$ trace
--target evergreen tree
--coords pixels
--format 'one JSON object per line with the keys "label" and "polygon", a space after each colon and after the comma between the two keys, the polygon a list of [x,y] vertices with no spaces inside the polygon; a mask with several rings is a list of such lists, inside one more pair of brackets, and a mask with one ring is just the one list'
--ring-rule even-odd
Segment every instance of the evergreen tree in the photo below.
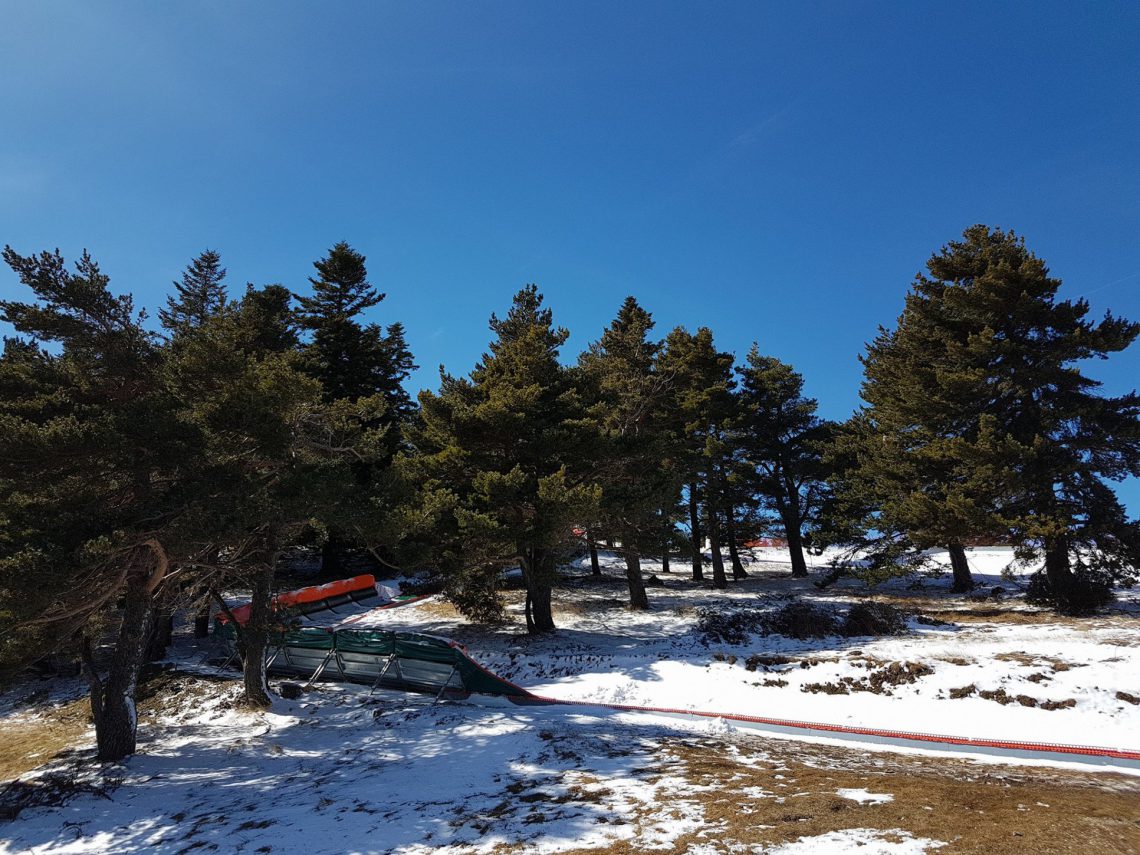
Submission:
{"label": "evergreen tree", "polygon": [[[175,408],[162,378],[160,348],[143,326],[130,297],[111,294],[107,277],[85,252],[71,273],[58,252],[23,257],[8,247],[3,257],[33,295],[33,302],[0,301],[0,315],[25,339],[7,341],[0,368],[0,506],[0,610],[34,640],[53,646],[78,638],[87,664],[99,759],[115,761],[133,752],[136,739],[135,688],[157,610],[168,590],[167,574],[171,566],[171,528],[185,507],[184,483],[199,466],[192,434],[175,416]],[[106,672],[97,667],[91,655],[92,638],[117,624],[117,640]],[[5,634],[5,655],[18,658],[28,651],[12,647],[13,636]]]}
{"label": "evergreen tree", "polygon": [[642,552],[668,548],[663,541],[662,508],[673,503],[679,490],[674,467],[669,465],[673,455],[673,438],[667,427],[664,408],[670,383],[657,372],[658,345],[647,338],[654,325],[650,314],[632,297],[627,297],[613,322],[579,360],[580,371],[589,404],[589,415],[597,430],[596,448],[588,465],[602,489],[601,516],[596,527],[619,539],[625,558],[631,606],[636,609],[649,608],[640,565]]}
{"label": "evergreen tree", "polygon": [[[268,640],[276,622],[271,603],[278,556],[314,524],[345,529],[357,523],[367,504],[353,469],[384,457],[383,396],[326,402],[319,382],[306,375],[290,312],[283,311],[281,286],[250,290],[237,306],[216,315],[190,333],[170,359],[169,371],[179,398],[181,419],[197,428],[205,450],[201,479],[215,485],[210,500],[182,518],[181,539],[195,543],[197,554],[222,556],[223,581],[244,583],[252,589],[251,618],[239,631],[242,650],[246,704],[261,708],[270,702],[264,668]],[[276,329],[265,328],[268,320],[276,322]]]}
{"label": "evergreen tree", "polygon": [[[376,323],[361,323],[361,314],[381,302],[385,297],[369,284],[365,257],[341,241],[331,248],[325,258],[313,263],[318,275],[310,279],[312,296],[298,296],[300,327],[311,336],[304,349],[304,367],[321,384],[325,401],[354,401],[378,395],[387,403],[377,422],[361,427],[368,430],[384,429],[387,453],[372,465],[356,468],[356,477],[363,484],[373,480],[385,482],[393,456],[404,446],[404,431],[417,411],[403,384],[415,367],[401,323],[393,323],[385,331]],[[336,527],[329,529],[322,556],[325,572],[335,572],[343,549],[359,539]]]}
{"label": "evergreen tree", "polygon": [[670,382],[673,394],[669,403],[674,435],[684,451],[680,464],[685,477],[690,516],[690,535],[694,580],[703,579],[701,553],[700,502],[704,502],[707,530],[712,554],[714,586],[725,587],[727,583],[721,552],[721,514],[731,448],[724,437],[733,414],[732,354],[716,350],[711,330],[702,327],[694,335],[678,327],[667,336],[660,358],[658,372]]}
{"label": "evergreen tree", "polygon": [[184,271],[180,282],[173,282],[176,294],[168,296],[166,308],[159,311],[160,321],[165,330],[172,336],[201,325],[208,318],[222,309],[226,303],[226,291],[224,283],[226,271],[221,265],[220,253],[207,249],[191,262]]}
{"label": "evergreen tree", "polygon": [[804,527],[812,521],[825,497],[826,483],[823,453],[831,427],[816,415],[816,400],[803,396],[803,378],[788,365],[775,358],[762,355],[754,343],[742,367],[738,369],[740,380],[738,441],[748,469],[747,480],[764,505],[778,514],[787,542],[794,576],[801,577],[808,575],[803,546]]}
{"label": "evergreen tree", "polygon": [[1140,333],[1140,326],[1108,315],[1098,323],[1087,321],[1088,303],[1055,299],[1060,283],[1014,233],[975,225],[932,257],[912,287],[896,329],[881,331],[864,356],[864,426],[851,481],[879,503],[878,517],[886,530],[903,530],[916,546],[946,545],[963,557],[962,544],[972,537],[988,535],[1014,542],[1022,558],[1044,555],[1045,569],[1038,586],[1043,597],[1063,611],[1081,611],[1095,605],[1094,591],[1105,592],[1111,579],[1133,578],[1140,538],[1107,482],[1140,473],[1140,399],[1135,393],[1112,398],[1096,394],[1098,383],[1083,374],[1076,363],[1125,349]]}
{"label": "evergreen tree", "polygon": [[[385,368],[376,385],[375,393],[383,396],[387,405],[388,418],[393,425],[406,427],[417,415],[417,407],[404,385],[413,372],[418,368],[406,340],[403,323],[395,322],[387,327],[385,334],[380,343],[384,354],[383,364]],[[398,446],[398,437],[394,436],[389,446],[394,449]],[[399,434],[394,429],[392,434]]]}
{"label": "evergreen tree", "polygon": [[495,338],[467,380],[441,373],[441,391],[420,393],[422,425],[413,433],[417,454],[414,464],[420,484],[420,508],[414,513],[427,523],[434,545],[431,558],[446,572],[448,595],[470,615],[494,615],[499,603],[492,584],[502,568],[520,563],[527,589],[525,613],[529,633],[542,633],[554,629],[551,600],[556,561],[573,536],[573,525],[590,517],[599,491],[574,481],[570,473],[585,453],[582,406],[568,372],[558,361],[559,349],[569,336],[565,329],[556,327],[535,286],[530,285],[518,292],[505,319],[492,315],[490,326]]}

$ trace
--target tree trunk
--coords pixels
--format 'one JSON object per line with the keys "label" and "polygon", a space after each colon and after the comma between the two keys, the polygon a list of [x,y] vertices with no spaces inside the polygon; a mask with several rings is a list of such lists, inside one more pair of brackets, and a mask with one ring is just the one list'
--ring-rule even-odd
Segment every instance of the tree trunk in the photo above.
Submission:
{"label": "tree trunk", "polygon": [[343,563],[341,559],[343,548],[341,540],[330,530],[322,546],[321,559],[321,574],[326,577],[342,575]]}
{"label": "tree trunk", "polygon": [[802,537],[798,524],[786,526],[786,535],[792,567],[792,576],[798,578],[808,577],[808,571],[804,553]]}
{"label": "tree trunk", "polygon": [[728,543],[733,580],[746,579],[749,575],[743,566],[739,555],[734,516],[734,509],[729,507],[725,513],[726,527],[726,536]]}
{"label": "tree trunk", "polygon": [[552,614],[552,604],[553,558],[545,550],[533,549],[524,551],[524,577],[527,587],[527,629],[529,634],[539,634],[553,631],[555,627]]}
{"label": "tree trunk", "polygon": [[717,510],[712,497],[714,491],[710,488],[706,503],[706,512],[708,523],[708,532],[713,568],[713,583],[715,588],[727,588],[727,578],[725,572],[723,558],[720,551],[720,540],[719,521],[717,517]]}
{"label": "tree trunk", "polygon": [[529,634],[540,634],[553,631],[555,627],[552,614],[552,588],[550,583],[537,585],[528,595],[531,601],[531,623],[528,627]]}
{"label": "tree trunk", "polygon": [[797,578],[807,577],[808,573],[803,547],[803,543],[801,531],[801,520],[794,501],[787,497],[778,498],[777,507],[784,527],[787,544],[792,567],[792,577]]}
{"label": "tree trunk", "polygon": [[244,705],[254,708],[268,708],[271,704],[266,669],[267,652],[270,634],[273,628],[273,609],[272,590],[277,552],[275,537],[268,535],[260,563],[254,575],[250,614],[243,633],[244,641],[243,674]]}
{"label": "tree trunk", "polygon": [[964,593],[973,589],[974,584],[964,547],[959,543],[952,543],[947,546],[953,573],[952,593]]}
{"label": "tree trunk", "polygon": [[630,605],[632,610],[649,610],[649,603],[643,580],[639,554],[630,548],[625,551],[626,573],[630,596]]}
{"label": "tree trunk", "polygon": [[1054,538],[1045,542],[1045,569],[1050,591],[1059,612],[1068,613],[1073,609],[1072,592],[1074,577],[1071,568],[1067,537]]}
{"label": "tree trunk", "polygon": [[591,571],[593,576],[602,576],[597,550],[592,532],[587,531],[586,535],[591,566]]}
{"label": "tree trunk", "polygon": [[699,520],[698,487],[695,481],[689,486],[689,509],[692,556],[692,575],[694,581],[703,581],[702,550],[702,539]]}
{"label": "tree trunk", "polygon": [[106,762],[118,762],[135,751],[137,742],[137,714],[135,700],[138,676],[144,661],[155,615],[154,598],[148,589],[146,575],[136,573],[129,576],[124,601],[124,609],[118,638],[106,679],[99,679],[90,650],[89,640],[85,645],[84,656],[91,686],[91,706],[96,732],[98,760]]}
{"label": "tree trunk", "polygon": [[194,638],[203,639],[209,637],[210,619],[210,604],[208,599],[201,607],[195,616],[194,623]]}
{"label": "tree trunk", "polygon": [[172,642],[174,621],[174,610],[169,604],[157,608],[155,618],[152,624],[150,637],[148,645],[147,656],[148,661],[157,662],[166,658],[168,648]]}
{"label": "tree trunk", "polygon": [[670,547],[672,540],[673,527],[670,523],[666,523],[664,531],[664,536],[661,561],[661,573],[671,573],[670,560]]}

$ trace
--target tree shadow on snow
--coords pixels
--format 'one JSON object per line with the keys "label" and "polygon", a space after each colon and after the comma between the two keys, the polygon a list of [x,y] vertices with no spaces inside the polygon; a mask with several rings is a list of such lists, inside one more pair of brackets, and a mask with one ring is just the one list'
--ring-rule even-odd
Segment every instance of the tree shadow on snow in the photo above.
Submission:
{"label": "tree shadow on snow", "polygon": [[646,730],[614,722],[606,712],[518,706],[505,702],[430,705],[430,699],[382,692],[371,698],[356,687],[334,687],[274,710],[286,714],[251,726],[250,719],[226,714],[216,722],[164,726],[160,732],[145,734],[140,752],[114,773],[122,782],[101,794],[78,794],[64,806],[26,811],[2,831],[13,851],[187,852],[386,852],[403,848],[562,838],[575,842],[597,832],[629,808],[630,800],[652,788],[655,741],[671,731],[658,727]]}

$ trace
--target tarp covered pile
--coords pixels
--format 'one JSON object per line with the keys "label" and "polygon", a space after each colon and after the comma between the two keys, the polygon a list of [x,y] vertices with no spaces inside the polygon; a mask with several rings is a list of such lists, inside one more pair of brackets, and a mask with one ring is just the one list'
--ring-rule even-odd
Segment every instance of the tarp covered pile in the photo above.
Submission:
{"label": "tarp covered pile", "polygon": [[[448,639],[421,633],[352,627],[351,622],[360,616],[361,605],[368,611],[391,608],[419,601],[422,597],[400,596],[394,588],[377,586],[373,577],[367,575],[279,595],[275,600],[275,615],[279,626],[271,641],[269,671],[293,674],[313,680],[332,679],[453,697],[477,693],[522,698],[530,696],[526,691],[482,668],[466,654],[462,646]],[[214,631],[233,653],[238,634],[228,616],[219,615]],[[244,625],[249,616],[248,605],[231,611],[238,624]],[[356,616],[344,620],[343,607],[352,605]]]}

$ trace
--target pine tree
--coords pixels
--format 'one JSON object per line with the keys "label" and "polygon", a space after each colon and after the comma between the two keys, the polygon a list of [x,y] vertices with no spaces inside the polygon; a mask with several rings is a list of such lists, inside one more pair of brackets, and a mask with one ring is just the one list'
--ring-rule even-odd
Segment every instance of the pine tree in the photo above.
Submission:
{"label": "pine tree", "polygon": [[224,281],[227,271],[222,267],[220,253],[207,249],[191,262],[184,271],[180,282],[173,283],[176,293],[167,297],[167,309],[160,309],[159,315],[162,326],[172,336],[200,326],[208,318],[222,309],[226,303],[226,292]]}
{"label": "pine tree", "polygon": [[912,287],[896,329],[881,331],[864,356],[864,429],[852,481],[879,503],[878,517],[886,530],[902,530],[919,547],[943,545],[959,552],[969,537],[992,536],[1015,543],[1022,558],[1044,555],[1046,569],[1038,584],[1043,597],[1065,612],[1081,611],[1095,605],[1094,589],[1104,595],[1110,580],[1133,577],[1140,537],[1107,482],[1140,472],[1140,398],[1134,393],[1112,398],[1096,394],[1098,383],[1083,375],[1076,363],[1125,349],[1140,333],[1140,326],[1108,315],[1099,324],[1087,321],[1088,303],[1055,299],[1060,283],[1014,233],[975,225],[932,257]]}
{"label": "pine tree", "polygon": [[241,302],[188,333],[171,357],[168,369],[177,392],[182,420],[196,429],[206,450],[199,479],[214,485],[210,498],[181,521],[181,540],[195,544],[197,554],[224,556],[215,566],[223,582],[247,584],[252,590],[250,620],[240,631],[246,704],[264,707],[270,702],[265,674],[266,647],[277,620],[272,611],[272,595],[278,555],[305,533],[314,520],[328,528],[351,529],[368,510],[367,496],[354,471],[385,456],[385,427],[375,427],[387,407],[381,394],[354,400],[325,401],[319,382],[306,375],[297,334],[292,330],[287,291],[277,285],[261,289],[250,288]]}
{"label": "pine tree", "polygon": [[[23,257],[8,247],[3,257],[33,295],[33,302],[0,301],[0,316],[26,338],[7,341],[0,368],[0,520],[1,611],[13,617],[34,640],[53,647],[71,638],[83,639],[98,751],[101,760],[118,760],[134,751],[136,739],[135,688],[158,607],[168,589],[173,524],[187,502],[181,487],[199,465],[192,434],[175,416],[175,407],[164,382],[159,344],[145,329],[130,297],[111,294],[108,278],[85,252],[71,273],[58,252]],[[106,674],[90,656],[93,628],[117,620],[117,640]],[[6,654],[20,655],[28,650],[13,650],[5,641]],[[121,596],[122,612],[114,607]]]}
{"label": "pine tree", "polygon": [[320,381],[327,399],[354,399],[374,394],[389,375],[382,332],[376,324],[362,326],[358,320],[362,313],[380,303],[386,297],[368,283],[364,256],[354,250],[346,242],[339,242],[330,249],[326,257],[313,263],[319,276],[310,278],[312,296],[298,295],[298,317],[302,328],[311,334],[311,342],[305,351],[308,371]]}
{"label": "pine tree", "polygon": [[[363,427],[371,431],[384,428],[387,454],[370,467],[358,466],[356,476],[362,483],[384,480],[395,454],[404,446],[404,432],[417,410],[403,385],[415,367],[401,323],[393,323],[385,330],[376,323],[361,323],[361,315],[386,297],[369,284],[365,257],[341,241],[331,248],[325,258],[313,263],[318,275],[310,279],[312,296],[298,296],[299,308],[297,314],[301,328],[310,335],[303,352],[306,371],[321,384],[325,401],[354,401],[380,395],[387,405],[374,423]],[[359,545],[359,538],[337,528],[329,529],[322,554],[325,572],[336,572],[341,554],[347,546]]]}
{"label": "pine tree", "polygon": [[420,397],[422,425],[413,433],[422,506],[417,515],[430,522],[434,561],[447,573],[448,593],[469,614],[485,615],[497,612],[497,596],[492,587],[499,570],[519,562],[527,588],[525,613],[529,633],[541,633],[554,629],[551,600],[556,561],[573,537],[573,525],[590,517],[599,492],[587,484],[575,483],[570,473],[585,452],[582,407],[568,372],[557,359],[569,333],[553,324],[552,314],[534,285],[519,290],[505,319],[492,314],[490,326],[495,338],[467,380],[442,373],[439,393],[423,392]]}
{"label": "pine tree", "polygon": [[[385,368],[376,385],[376,393],[384,396],[389,417],[395,425],[404,426],[410,423],[417,413],[417,406],[405,387],[406,381],[418,367],[407,343],[403,323],[395,322],[388,326],[381,342],[384,355],[383,364]],[[393,443],[392,447],[394,452],[397,443]]]}
{"label": "pine tree", "polygon": [[636,609],[649,608],[640,563],[643,552],[668,548],[663,541],[662,508],[673,505],[679,490],[675,467],[669,465],[675,454],[664,411],[670,382],[658,373],[656,361],[660,346],[647,338],[654,326],[651,315],[632,297],[627,297],[613,322],[579,360],[584,395],[589,401],[589,415],[597,431],[596,449],[587,466],[593,473],[595,481],[602,486],[601,516],[595,528],[619,539],[625,558],[631,606]]}
{"label": "pine tree", "polygon": [[740,379],[738,441],[748,469],[747,480],[764,505],[777,513],[787,540],[794,576],[807,576],[803,539],[804,527],[811,522],[825,498],[826,482],[823,454],[831,428],[816,415],[816,400],[803,396],[803,378],[788,365],[775,358],[762,355],[754,343],[742,367],[738,368]]}
{"label": "pine tree", "polygon": [[723,494],[726,488],[727,464],[731,451],[724,434],[733,414],[732,354],[716,350],[711,330],[702,327],[694,335],[678,327],[667,336],[660,358],[658,373],[669,380],[673,393],[670,403],[674,436],[685,452],[680,464],[684,473],[690,514],[690,538],[694,580],[703,579],[701,552],[700,503],[704,503],[708,536],[712,553],[714,586],[725,587],[727,582],[720,550]]}

